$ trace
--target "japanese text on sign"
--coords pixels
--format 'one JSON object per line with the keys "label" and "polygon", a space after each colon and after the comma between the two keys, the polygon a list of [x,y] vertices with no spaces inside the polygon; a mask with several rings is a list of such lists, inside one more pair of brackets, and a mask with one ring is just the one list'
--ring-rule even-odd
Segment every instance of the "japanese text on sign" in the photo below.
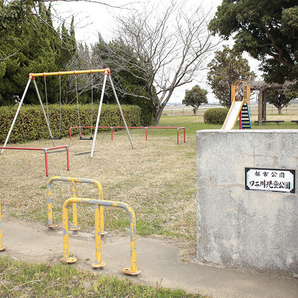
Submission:
{"label": "japanese text on sign", "polygon": [[246,184],[245,188],[248,190],[258,190],[269,191],[282,192],[295,193],[295,170],[281,170],[271,169],[249,168],[245,168],[245,172]]}

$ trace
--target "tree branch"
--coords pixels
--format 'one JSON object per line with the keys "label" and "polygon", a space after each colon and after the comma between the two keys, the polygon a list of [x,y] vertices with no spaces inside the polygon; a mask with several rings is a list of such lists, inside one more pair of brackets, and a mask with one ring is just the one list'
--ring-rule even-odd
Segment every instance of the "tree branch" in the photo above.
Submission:
{"label": "tree branch", "polygon": [[18,49],[16,52],[4,58],[0,58],[0,62],[3,61],[4,61],[12,57],[18,53],[19,51]]}
{"label": "tree branch", "polygon": [[[292,61],[290,62],[286,60],[283,58],[284,54],[283,49],[278,46],[275,42],[275,40],[273,36],[271,34],[269,30],[265,24],[263,27],[269,40],[271,41],[271,44],[267,44],[261,45],[259,44],[260,47],[272,46],[277,52],[279,54],[269,53],[267,54],[271,56],[283,65],[291,68],[295,65],[294,64]],[[290,57],[289,60],[291,60]]]}
{"label": "tree branch", "polygon": [[106,6],[111,8],[126,9],[130,9],[126,7],[132,5],[134,4],[136,4],[139,2],[133,2],[127,3],[123,5],[112,5],[105,2],[103,2],[96,0],[42,0],[42,2],[75,2],[86,2],[93,3]]}

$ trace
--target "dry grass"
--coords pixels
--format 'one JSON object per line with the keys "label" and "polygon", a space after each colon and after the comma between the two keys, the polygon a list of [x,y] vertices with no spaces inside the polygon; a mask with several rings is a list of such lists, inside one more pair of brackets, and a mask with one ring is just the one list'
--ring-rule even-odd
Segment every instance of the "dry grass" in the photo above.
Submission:
{"label": "dry grass", "polygon": [[[79,141],[77,136],[73,137],[71,141],[67,139],[56,141],[56,145],[70,144],[70,171],[66,172],[66,152],[49,154],[49,178],[45,177],[44,153],[37,151],[6,150],[0,157],[0,188],[2,208],[2,216],[12,216],[41,221],[44,225],[47,221],[47,192],[46,187],[48,179],[52,176],[66,176],[70,177],[94,179],[101,183],[105,200],[121,201],[129,204],[135,211],[137,218],[137,233],[143,235],[157,235],[194,241],[196,226],[196,182],[195,135],[187,136],[187,143],[176,144],[175,130],[168,136],[163,136],[157,133],[150,133],[146,142],[144,131],[133,130],[131,134],[135,149],[131,148],[126,132],[114,132],[114,140],[112,141],[109,133],[100,133],[97,138],[94,156],[90,159],[90,154],[78,154],[91,151],[92,141]],[[71,183],[55,181],[53,185],[53,206],[54,222],[61,224],[62,207],[63,201],[72,196]],[[129,218],[125,211],[112,208],[105,208],[105,229],[120,232],[129,229]],[[79,225],[86,230],[94,229],[94,209],[90,206],[79,206],[78,218]],[[78,197],[98,199],[95,185],[84,184],[78,184]],[[42,148],[51,147],[51,142],[47,139],[23,144],[16,144],[21,147],[37,147]]]}
{"label": "dry grass", "polygon": [[[66,152],[49,154],[49,177],[56,176],[64,176],[80,178],[95,179],[101,183],[105,200],[121,201],[129,204],[135,210],[137,218],[137,233],[141,235],[154,235],[182,239],[193,242],[196,237],[196,149],[195,130],[200,129],[221,128],[217,126],[208,125],[203,123],[202,115],[189,117],[162,117],[160,126],[186,126],[186,143],[183,144],[181,132],[180,145],[176,145],[176,130],[148,130],[148,141],[145,140],[145,130],[130,130],[135,149],[132,149],[127,135],[125,131],[114,132],[114,138],[112,142],[110,133],[100,133],[97,138],[94,157],[90,158],[92,141],[79,141],[77,136],[73,137],[71,141],[67,138],[56,141],[56,145],[70,144],[70,171],[66,171]],[[2,216],[24,218],[47,223],[47,183],[48,179],[45,175],[44,153],[39,151],[6,150],[0,157],[0,187],[2,210]],[[54,222],[61,224],[62,208],[63,201],[72,196],[71,183],[54,181],[53,186],[53,208]],[[105,230],[120,233],[129,228],[129,219],[124,210],[105,208]],[[89,206],[79,206],[78,219],[80,227],[86,230],[94,230],[94,209]],[[97,190],[94,185],[78,184],[78,197],[98,199]],[[298,119],[297,115],[288,107],[288,114],[269,116],[288,121],[285,125],[278,125],[274,128],[298,128],[298,126],[289,122],[291,117]],[[35,147],[44,148],[53,146],[50,140],[40,140],[23,144],[15,144],[21,147]],[[255,128],[266,128],[267,126],[255,126]],[[80,154],[88,151],[90,154]]]}

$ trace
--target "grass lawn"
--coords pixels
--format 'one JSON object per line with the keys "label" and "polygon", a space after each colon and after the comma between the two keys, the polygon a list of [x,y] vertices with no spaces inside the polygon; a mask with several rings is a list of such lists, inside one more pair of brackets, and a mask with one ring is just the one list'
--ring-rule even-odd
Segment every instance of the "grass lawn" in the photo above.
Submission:
{"label": "grass lawn", "polygon": [[157,285],[155,287],[140,285],[129,279],[122,280],[112,276],[98,275],[87,272],[77,270],[76,267],[61,265],[37,264],[22,262],[0,257],[0,297],[96,297],[137,297],[150,297],[197,298],[204,297],[199,294],[189,294],[182,290],[177,289],[175,290],[166,289]]}
{"label": "grass lawn", "polygon": [[[195,246],[196,232],[196,131],[203,129],[219,129],[222,125],[212,125],[203,123],[202,116],[163,116],[160,121],[159,126],[186,127],[186,143],[183,142],[183,130],[180,130],[180,144],[177,144],[177,131],[173,129],[156,129],[148,130],[148,138],[146,142],[144,129],[135,129],[130,130],[135,149],[132,148],[125,130],[115,131],[112,141],[110,132],[98,133],[94,156],[90,158],[92,141],[80,141],[77,136],[73,136],[71,141],[67,138],[56,141],[56,145],[70,144],[70,172],[66,171],[66,152],[52,153],[48,155],[49,171],[49,176],[64,176],[97,180],[101,183],[105,200],[126,202],[134,209],[137,217],[137,234],[142,235],[156,235],[189,241],[191,246]],[[47,182],[49,178],[45,177],[44,153],[37,151],[6,150],[0,157],[0,165],[1,173],[0,186],[2,210],[3,216],[23,218],[39,221],[43,224],[47,223]],[[53,218],[55,223],[61,223],[61,207],[64,201],[72,196],[71,185],[64,182],[53,182]],[[124,210],[105,209],[105,229],[120,233],[127,232],[129,228],[129,219]],[[93,210],[90,206],[79,206],[78,215],[79,226],[84,230],[90,231],[94,229]],[[82,184],[77,187],[79,197],[98,199],[97,190],[94,185]],[[253,124],[253,129],[273,129],[298,128],[296,123],[285,122],[278,125],[270,123],[260,126]],[[40,140],[19,145],[23,146],[45,148],[51,146],[51,142],[47,140]]]}
{"label": "grass lawn", "polygon": [[[125,131],[115,131],[112,142],[110,132],[100,133],[97,138],[94,156],[90,159],[90,154],[80,154],[91,151],[92,141],[80,141],[77,136],[73,136],[71,141],[66,138],[56,141],[56,145],[69,144],[70,148],[70,171],[66,172],[66,163],[65,152],[48,154],[49,170],[49,176],[66,176],[80,178],[95,179],[101,183],[105,200],[120,201],[127,203],[135,210],[137,218],[137,231],[139,235],[156,235],[195,241],[196,225],[195,211],[196,207],[196,165],[195,132],[199,129],[219,128],[220,126],[203,124],[198,117],[162,117],[161,121],[159,126],[186,126],[186,143],[183,142],[183,130],[180,131],[180,144],[177,145],[177,133],[175,129],[160,129],[148,130],[148,138],[146,142],[144,129],[130,131],[135,149],[132,149]],[[3,194],[2,201],[3,216],[22,217],[39,221],[45,224],[47,220],[47,178],[45,174],[43,153],[36,151],[28,151],[6,150],[0,159],[1,173],[0,190]],[[55,222],[61,223],[61,204],[72,195],[71,185],[64,182],[53,182],[53,216]],[[124,210],[118,210],[107,208],[105,212],[105,228],[121,233],[127,231],[129,227],[129,219]],[[79,206],[78,219],[80,227],[85,230],[90,230],[94,229],[93,216],[93,208],[86,206]],[[97,189],[92,185],[82,184],[77,186],[80,197],[97,199]],[[51,146],[50,140],[39,140],[20,145],[24,147],[39,147],[43,148]]]}
{"label": "grass lawn", "polygon": [[[130,130],[135,149],[132,149],[125,131],[115,131],[113,141],[109,132],[99,133],[93,158],[90,157],[92,142],[79,140],[77,136],[73,136],[71,141],[67,138],[56,141],[56,145],[70,144],[70,171],[66,172],[66,161],[65,152],[49,154],[49,177],[45,177],[44,153],[35,151],[6,150],[0,157],[0,187],[3,223],[6,217],[24,218],[39,222],[43,225],[47,223],[47,182],[50,176],[58,176],[94,179],[100,182],[103,188],[104,200],[125,202],[134,209],[137,219],[137,235],[173,238],[188,243],[190,256],[195,252],[196,230],[196,131],[203,129],[219,129],[222,125],[209,125],[204,123],[201,116],[162,116],[160,126],[186,127],[186,143],[183,142],[183,129],[180,133],[180,145],[177,144],[177,133],[175,129],[156,129],[148,130],[148,140],[145,141],[145,130]],[[15,297],[23,293],[33,296],[57,297],[69,295],[73,297],[90,297],[99,296],[98,291],[102,291],[104,297],[202,297],[188,295],[184,292],[170,292],[163,289],[133,285],[128,281],[119,281],[114,278],[99,277],[76,271],[64,266],[52,266],[18,263],[5,258],[0,258],[0,297]],[[105,216],[105,230],[121,234],[129,234],[129,219],[125,211],[107,207],[104,212]],[[62,218],[61,208],[64,201],[72,196],[71,183],[56,181],[53,184],[53,221],[61,226]],[[94,231],[94,211],[92,207],[79,205],[78,210],[78,223],[82,230]],[[79,197],[98,199],[97,190],[94,185],[80,184],[77,188]],[[253,124],[253,129],[273,129],[298,128],[297,124],[286,122],[279,125],[267,124],[260,126]],[[39,140],[15,146],[47,148],[52,146],[50,140]],[[83,275],[88,286],[78,279],[78,275]],[[69,281],[66,286],[63,281],[65,277]]]}

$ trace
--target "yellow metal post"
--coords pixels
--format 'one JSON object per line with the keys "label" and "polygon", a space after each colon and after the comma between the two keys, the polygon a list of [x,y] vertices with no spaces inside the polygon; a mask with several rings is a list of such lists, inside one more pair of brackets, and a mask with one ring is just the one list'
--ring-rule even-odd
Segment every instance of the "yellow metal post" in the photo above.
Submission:
{"label": "yellow metal post", "polygon": [[243,86],[244,102],[246,103],[250,103],[250,86],[246,85],[245,86],[243,82]]}
{"label": "yellow metal post", "polygon": [[95,205],[95,237],[96,255],[96,263],[95,263],[91,266],[96,269],[101,268],[105,266],[105,264],[106,263],[102,262],[101,243],[101,238],[100,219],[100,209],[101,207],[99,205]]}
{"label": "yellow metal post", "polygon": [[231,105],[235,100],[235,85],[232,85],[231,88]]}
{"label": "yellow metal post", "polygon": [[133,275],[138,275],[141,271],[137,269],[137,262],[136,243],[136,219],[135,214],[133,209],[127,205],[127,211],[129,212],[130,216],[130,225],[131,237],[130,241],[131,261],[131,267],[129,268],[125,268],[121,271],[125,274],[135,276]]}
{"label": "yellow metal post", "polygon": [[48,219],[48,224],[45,226],[52,229],[53,228],[57,228],[58,226],[58,224],[53,224],[52,206],[52,192],[51,183],[48,182],[50,182],[52,178],[48,181],[47,188],[47,202],[48,209],[47,207]]}
{"label": "yellow metal post", "polygon": [[68,206],[69,204],[64,203],[63,206],[63,212],[62,216],[63,226],[63,258],[60,259],[61,262],[66,263],[74,263],[78,260],[77,259],[73,257],[69,257],[69,242],[68,223]]}
{"label": "yellow metal post", "polygon": [[[80,228],[78,228],[77,213],[77,205],[75,202],[73,205],[72,203],[73,219],[73,227],[69,230],[76,231],[80,230]],[[68,178],[68,181],[71,181],[72,185],[72,187],[73,197],[77,197],[76,181],[73,180]]]}
{"label": "yellow metal post", "polygon": [[5,251],[6,249],[6,248],[2,243],[2,221],[1,206],[1,202],[0,205],[0,251]]}
{"label": "yellow metal post", "polygon": [[[48,222],[47,227],[52,228],[58,227],[58,225],[57,224],[53,224],[52,211],[52,185],[53,181],[67,181],[72,183],[72,189],[73,197],[77,197],[77,188],[76,190],[77,183],[90,183],[96,185],[98,189],[98,198],[99,200],[103,200],[102,186],[99,182],[93,179],[83,179],[79,178],[67,177],[54,176],[49,179],[47,184],[48,200]],[[77,217],[77,204],[73,204],[73,228],[70,229],[74,231],[75,231],[79,230],[78,226]],[[101,235],[105,235],[106,233],[104,230],[104,212],[103,207],[100,206],[100,227]]]}
{"label": "yellow metal post", "polygon": [[130,206],[126,204],[121,202],[96,200],[88,199],[84,199],[75,197],[66,200],[63,205],[63,257],[60,262],[68,263],[72,263],[77,260],[74,258],[69,258],[68,223],[68,217],[67,208],[69,204],[73,203],[92,204],[96,206],[95,213],[95,222],[96,262],[93,266],[93,268],[101,268],[105,266],[105,263],[102,262],[101,249],[101,237],[99,220],[100,212],[100,206],[106,206],[123,208],[127,210],[130,216],[130,245],[131,267],[122,269],[122,273],[129,275],[138,275],[141,271],[137,269],[136,239],[136,219],[134,211]]}

